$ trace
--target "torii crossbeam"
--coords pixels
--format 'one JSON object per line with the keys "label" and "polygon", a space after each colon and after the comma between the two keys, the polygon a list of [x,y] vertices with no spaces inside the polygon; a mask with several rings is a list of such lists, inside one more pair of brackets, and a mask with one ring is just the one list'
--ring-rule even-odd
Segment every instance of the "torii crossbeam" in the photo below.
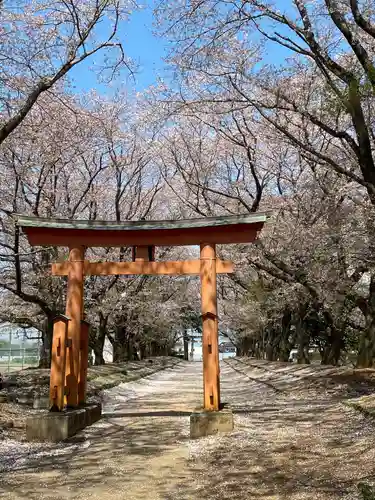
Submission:
{"label": "torii crossbeam", "polygon": [[[27,237],[31,246],[58,246],[69,247],[69,261],[52,265],[52,274],[56,276],[68,276],[66,314],[55,319],[51,357],[50,408],[61,412],[65,406],[76,407],[86,402],[89,326],[83,319],[83,298],[84,276],[92,275],[200,275],[203,330],[203,374],[204,410],[217,411],[220,407],[220,383],[216,278],[217,274],[233,272],[233,263],[216,259],[216,244],[250,243],[254,241],[267,219],[265,213],[236,216],[170,221],[111,222],[36,218],[27,216],[18,216],[17,223]],[[90,262],[85,259],[85,250],[89,247],[117,247],[133,247],[133,262]],[[160,262],[154,260],[155,246],[181,246],[200,245],[200,260]]]}

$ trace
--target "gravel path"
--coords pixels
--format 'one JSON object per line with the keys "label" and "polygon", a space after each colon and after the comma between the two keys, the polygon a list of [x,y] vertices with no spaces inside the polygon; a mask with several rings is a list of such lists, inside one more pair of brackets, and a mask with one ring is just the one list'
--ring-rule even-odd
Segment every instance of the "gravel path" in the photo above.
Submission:
{"label": "gravel path", "polygon": [[[189,413],[201,403],[202,376],[200,363],[184,363],[135,382],[123,384],[105,392],[104,418],[67,443],[47,446],[6,441],[0,441],[0,499],[21,499],[168,500],[207,499],[312,500],[359,499],[357,484],[362,481],[372,484],[375,479],[375,444],[374,427],[371,421],[341,403],[349,393],[347,385],[332,379],[332,369],[242,360],[233,360],[222,365],[222,399],[232,404],[235,414],[235,431],[231,434],[189,441]],[[333,374],[340,375],[340,370],[335,369]]]}

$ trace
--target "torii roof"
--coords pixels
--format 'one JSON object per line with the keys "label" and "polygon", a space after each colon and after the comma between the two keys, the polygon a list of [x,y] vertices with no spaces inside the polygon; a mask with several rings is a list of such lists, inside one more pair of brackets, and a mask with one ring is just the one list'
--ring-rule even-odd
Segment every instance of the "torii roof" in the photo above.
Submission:
{"label": "torii roof", "polygon": [[142,246],[167,246],[198,245],[202,243],[230,244],[235,243],[249,243],[255,240],[267,219],[267,215],[263,213],[254,213],[254,214],[178,220],[154,221],[128,221],[120,222],[42,218],[30,216],[17,215],[17,224],[26,235],[32,246],[65,246],[82,245],[88,247]]}

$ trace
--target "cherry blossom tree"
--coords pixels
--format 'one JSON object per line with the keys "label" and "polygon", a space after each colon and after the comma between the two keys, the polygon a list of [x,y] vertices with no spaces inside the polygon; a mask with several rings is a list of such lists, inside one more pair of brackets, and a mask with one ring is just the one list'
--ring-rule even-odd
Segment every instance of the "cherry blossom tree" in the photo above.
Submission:
{"label": "cherry blossom tree", "polygon": [[1,6],[0,29],[0,58],[1,62],[0,75],[1,88],[0,93],[1,110],[0,115],[0,145],[19,126],[35,105],[40,104],[40,97],[47,92],[53,96],[57,83],[66,83],[65,77],[75,68],[90,60],[97,63],[98,72],[101,78],[111,79],[123,68],[131,72],[131,63],[124,51],[120,33],[121,23],[128,20],[133,10],[138,8],[137,2],[130,0],[101,0],[97,1],[69,0],[44,1],[39,0],[15,2],[11,0],[5,0]]}
{"label": "cherry blossom tree", "polygon": [[[65,259],[67,249],[31,249],[16,224],[15,214],[19,213],[45,217],[51,217],[123,220],[148,216],[160,190],[160,178],[147,172],[148,161],[146,140],[141,140],[139,131],[135,123],[124,124],[123,110],[130,108],[122,101],[109,103],[96,100],[95,95],[87,96],[91,100],[90,111],[83,107],[78,99],[61,94],[59,100],[47,96],[43,97],[39,107],[34,109],[3,145],[0,151],[0,165],[5,182],[1,186],[2,199],[0,207],[2,228],[0,245],[2,262],[0,284],[4,298],[15,296],[19,304],[26,303],[32,305],[36,321],[41,321],[45,327],[40,326],[43,336],[47,363],[51,338],[53,317],[60,312],[64,312],[65,292],[65,281],[50,276],[50,266],[53,261]],[[96,307],[114,287],[120,293],[116,286],[118,278],[109,278],[101,280],[97,277],[88,277],[86,289],[86,299],[88,316],[92,322],[101,321],[100,310]],[[88,258],[104,258],[116,260],[124,258],[126,249],[91,250]],[[25,317],[15,317],[14,308],[5,308],[8,320],[17,323]],[[41,123],[48,124],[47,130],[41,127]],[[143,146],[135,148],[138,143]]]}
{"label": "cherry blossom tree", "polygon": [[[369,2],[344,4],[334,1],[305,2],[297,0],[288,2],[283,11],[273,8],[272,3],[259,1],[213,2],[209,0],[191,4],[181,3],[173,8],[162,0],[157,7],[161,30],[174,41],[170,61],[176,68],[178,91],[164,94],[175,112],[185,113],[194,109],[205,122],[209,108],[211,126],[220,121],[211,117],[245,112],[256,124],[262,123],[263,135],[257,135],[258,142],[266,145],[269,169],[273,174],[268,191],[263,189],[262,198],[274,212],[275,225],[271,225],[258,249],[262,253],[250,262],[260,271],[307,292],[310,305],[326,326],[326,340],[332,347],[330,354],[324,352],[324,361],[337,362],[348,331],[355,331],[360,340],[358,363],[362,366],[371,366],[375,356],[375,338],[373,300],[373,262],[374,148],[373,113],[374,78],[374,61],[372,56],[374,44],[373,5]],[[278,66],[263,59],[276,45],[282,60]],[[317,251],[326,254],[327,267],[322,260],[314,261]],[[301,312],[303,319],[309,310],[303,305]],[[252,134],[245,131],[245,137],[250,141]],[[286,235],[294,235],[295,245]],[[276,147],[275,159],[269,152]]]}

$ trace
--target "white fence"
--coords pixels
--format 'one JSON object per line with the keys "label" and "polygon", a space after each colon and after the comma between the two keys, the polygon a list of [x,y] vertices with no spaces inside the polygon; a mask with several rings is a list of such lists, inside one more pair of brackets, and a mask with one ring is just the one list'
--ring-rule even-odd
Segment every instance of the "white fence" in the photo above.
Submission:
{"label": "white fence", "polygon": [[39,365],[40,355],[40,346],[41,342],[38,338],[32,341],[27,338],[27,333],[23,330],[14,329],[4,326],[0,331],[0,373],[3,375],[30,367],[36,367]]}

